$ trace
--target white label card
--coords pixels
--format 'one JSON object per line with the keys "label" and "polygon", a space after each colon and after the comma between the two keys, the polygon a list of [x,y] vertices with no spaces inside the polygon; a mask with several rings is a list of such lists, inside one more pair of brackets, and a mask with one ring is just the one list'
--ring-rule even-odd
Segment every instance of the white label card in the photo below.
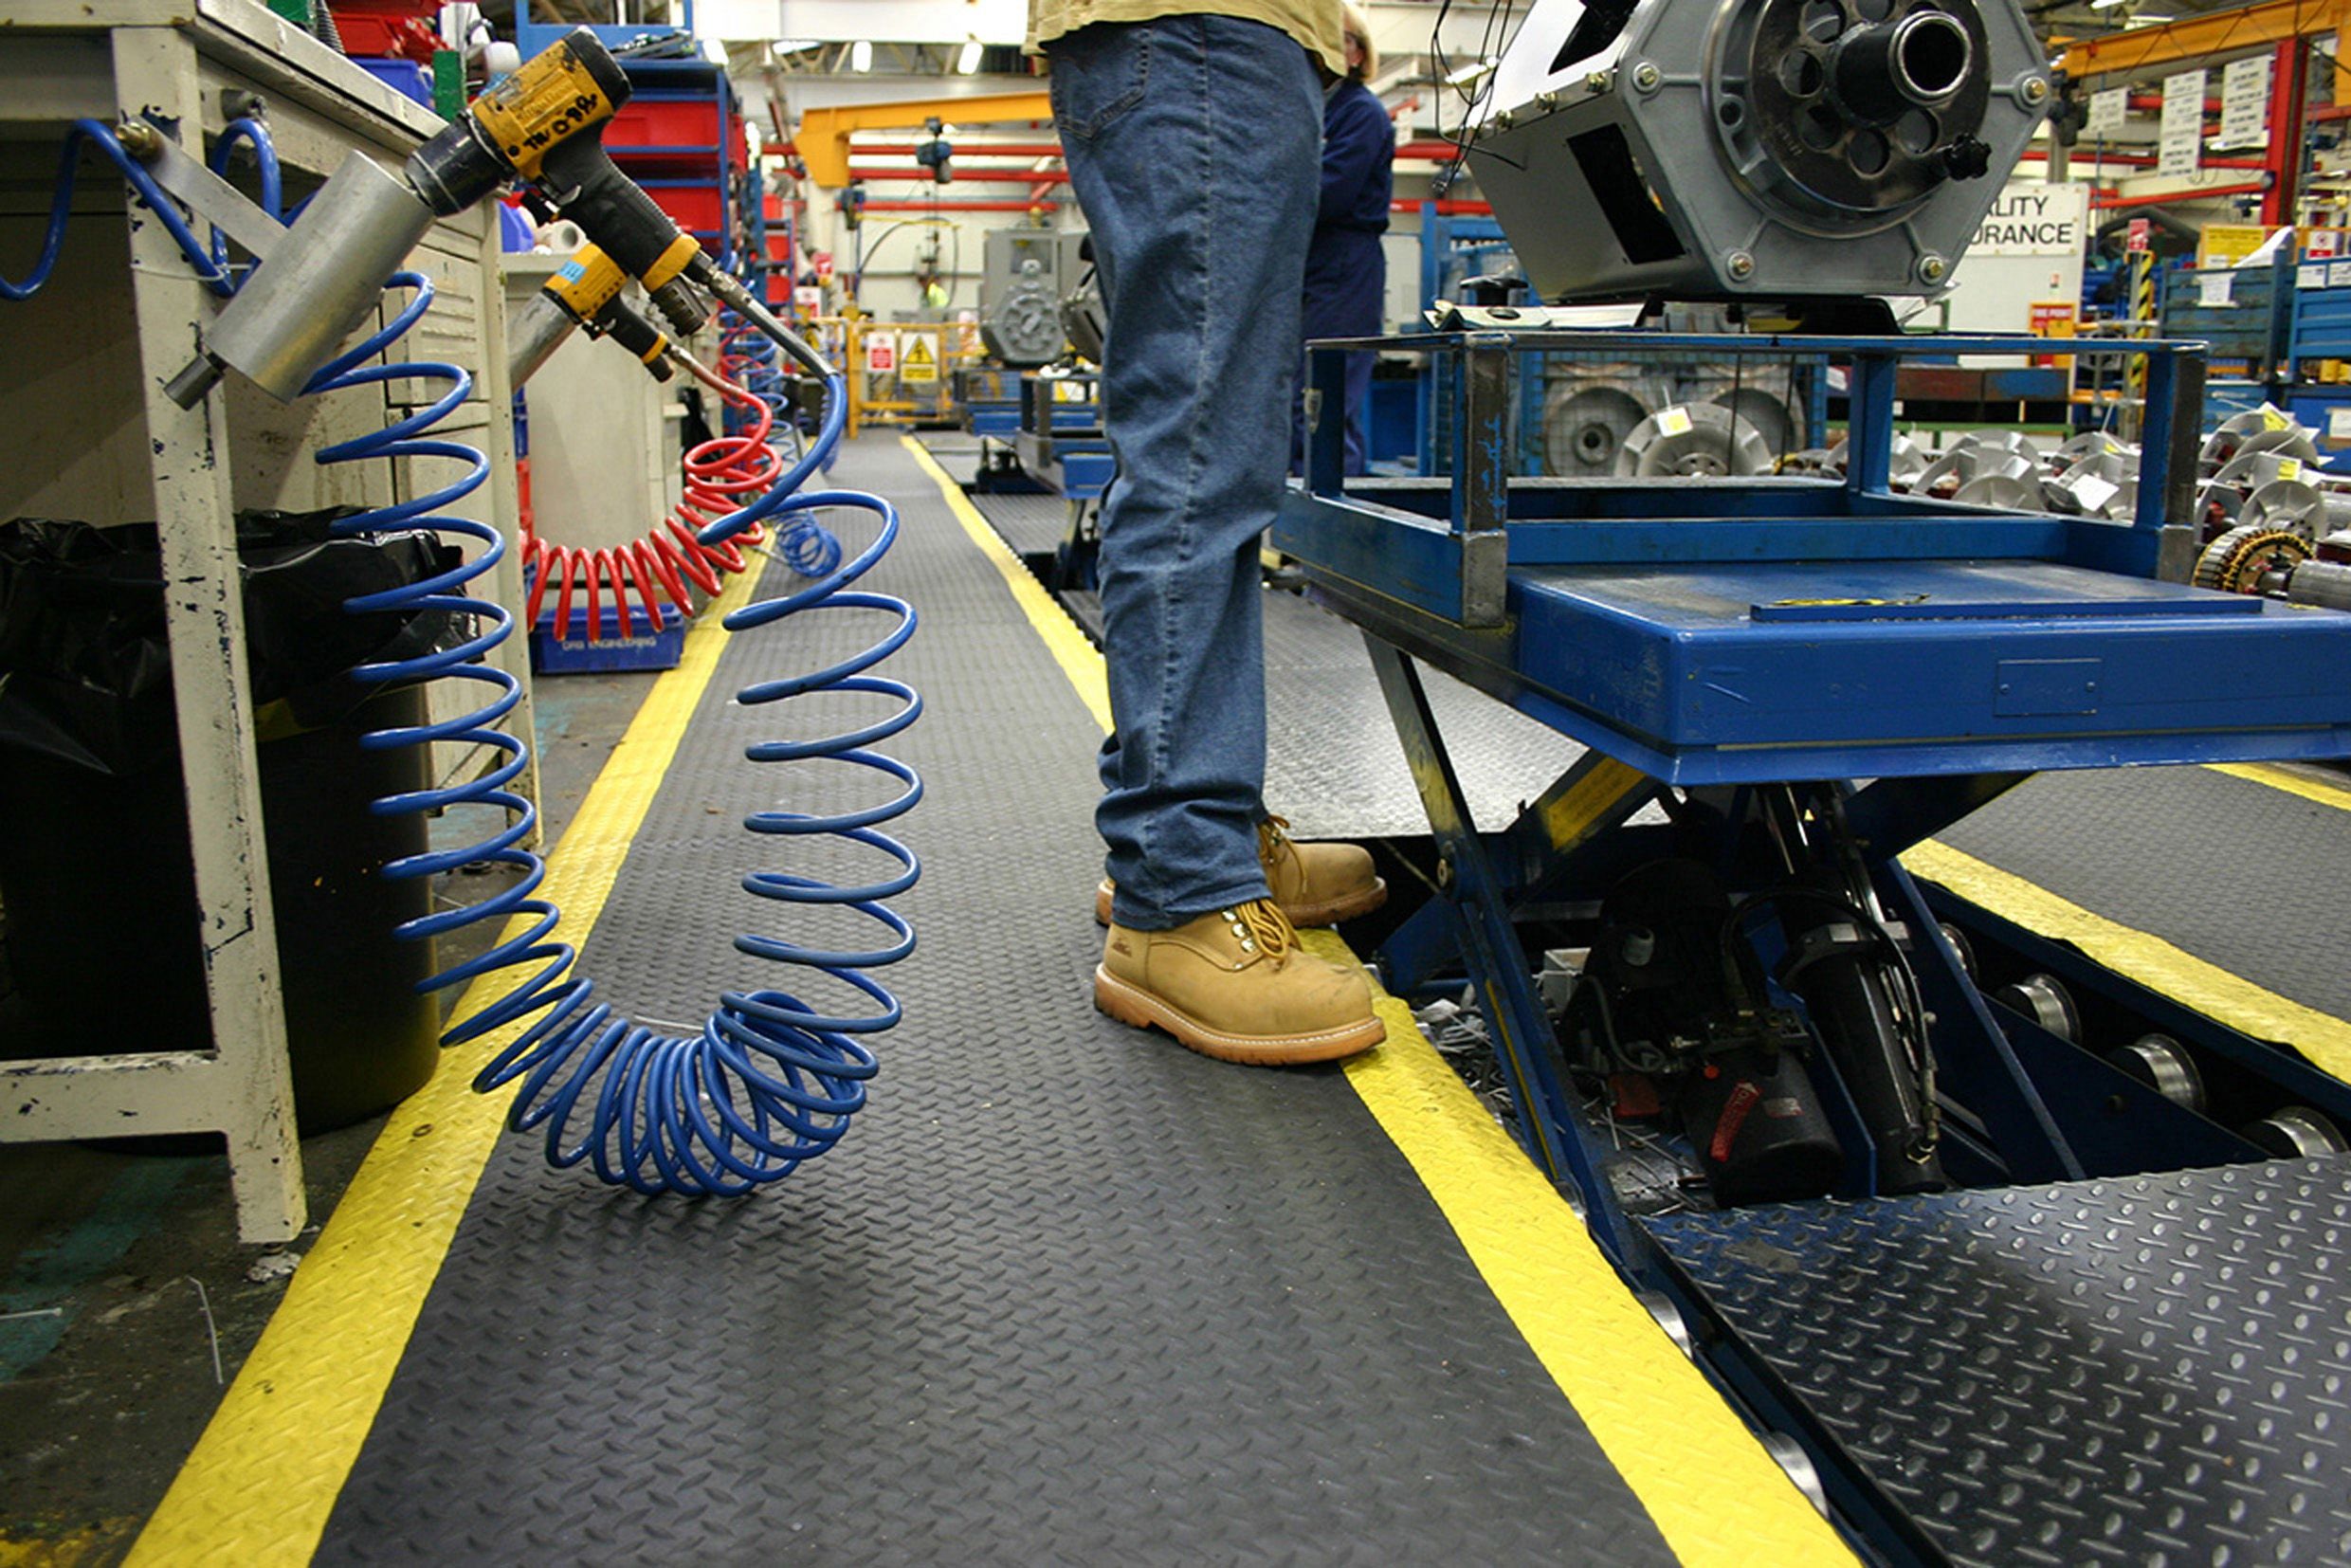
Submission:
{"label": "white label card", "polygon": [[2222,271],[2206,271],[2198,275],[2199,303],[2209,306],[2225,306],[2233,304],[2233,273]]}
{"label": "white label card", "polygon": [[1681,406],[1672,406],[1661,410],[1657,416],[1659,428],[1663,433],[1673,437],[1687,433],[1693,428],[1693,421],[1686,409]]}
{"label": "white label card", "polygon": [[2208,72],[2201,68],[2173,74],[2164,79],[2162,103],[2159,125],[2159,158],[2155,173],[2166,177],[2182,177],[2194,174],[2199,166],[2203,138],[2203,116]]}
{"label": "white label card", "polygon": [[2085,133],[2094,137],[2120,130],[2126,121],[2128,90],[2126,86],[2098,91],[2091,94],[2084,127]]}
{"label": "white label card", "polygon": [[2269,95],[2271,61],[2266,54],[2233,62],[2223,68],[2220,122],[2210,145],[2216,150],[2265,147],[2268,141],[2268,103]]}

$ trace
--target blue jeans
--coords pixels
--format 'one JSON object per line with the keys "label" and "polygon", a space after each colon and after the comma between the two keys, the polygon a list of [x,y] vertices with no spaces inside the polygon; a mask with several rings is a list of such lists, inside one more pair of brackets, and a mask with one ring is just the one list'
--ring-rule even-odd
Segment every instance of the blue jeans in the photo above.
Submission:
{"label": "blue jeans", "polygon": [[1266,748],[1259,537],[1272,523],[1285,483],[1304,261],[1319,194],[1321,94],[1306,51],[1283,32],[1261,24],[1217,15],[1177,14],[1136,24],[1097,24],[1049,44],[1051,97],[1073,188],[1090,228],[1108,326],[1102,396],[1118,475],[1103,504],[1099,563],[1113,731],[1100,757],[1104,793],[1097,813],[1121,926],[1156,930],[1268,893],[1256,853]]}

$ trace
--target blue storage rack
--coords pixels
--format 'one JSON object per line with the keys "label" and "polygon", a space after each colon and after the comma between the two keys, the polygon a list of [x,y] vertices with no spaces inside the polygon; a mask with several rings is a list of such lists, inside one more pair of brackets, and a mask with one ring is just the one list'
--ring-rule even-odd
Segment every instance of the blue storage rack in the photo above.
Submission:
{"label": "blue storage rack", "polygon": [[2333,455],[2351,451],[2351,435],[2339,438],[2331,434],[2335,411],[2351,406],[2351,383],[2320,382],[2310,379],[2319,361],[2351,361],[2351,259],[2314,259],[2298,265],[2292,298],[2285,405],[2297,420],[2312,429],[2322,452]]}

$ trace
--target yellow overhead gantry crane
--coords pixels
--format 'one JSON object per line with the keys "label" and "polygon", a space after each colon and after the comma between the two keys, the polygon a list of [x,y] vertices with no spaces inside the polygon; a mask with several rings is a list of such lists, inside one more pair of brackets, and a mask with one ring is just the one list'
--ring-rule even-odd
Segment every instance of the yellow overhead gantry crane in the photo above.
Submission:
{"label": "yellow overhead gantry crane", "polygon": [[803,111],[793,142],[814,185],[838,188],[849,184],[850,136],[858,130],[918,129],[933,117],[963,125],[1013,121],[1051,121],[1052,114],[1048,94],[1041,90],[1022,93],[938,98],[813,108]]}

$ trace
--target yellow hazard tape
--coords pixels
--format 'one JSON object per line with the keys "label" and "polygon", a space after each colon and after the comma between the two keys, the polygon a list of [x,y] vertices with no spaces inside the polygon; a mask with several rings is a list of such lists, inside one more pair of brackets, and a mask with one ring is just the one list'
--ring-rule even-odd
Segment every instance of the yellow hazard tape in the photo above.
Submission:
{"label": "yellow hazard tape", "polygon": [[2277,790],[2341,810],[2351,811],[2351,785],[2333,785],[2279,768],[2262,764],[2208,764],[2208,770]]}
{"label": "yellow hazard tape", "polygon": [[[1425,1041],[1402,1001],[1381,995],[1388,1043],[1347,1064],[1348,1082],[1418,1175],[1494,1295],[1681,1560],[1693,1565],[1851,1563],[1853,1555],[1631,1293],[1574,1212]],[[973,538],[998,566],[1044,642],[1105,731],[1110,723],[1103,659],[956,485],[912,437],[902,437]],[[1308,932],[1306,946],[1340,962],[1358,961],[1334,932]]]}
{"label": "yellow hazard tape", "polygon": [[1905,868],[1999,916],[2050,939],[2069,943],[2099,964],[2242,1033],[2290,1048],[2331,1075],[2351,1083],[2351,1024],[2260,988],[2160,939],[2092,913],[2033,884],[1931,839],[1902,853]]}
{"label": "yellow hazard tape", "polygon": [[[527,1026],[527,1019],[445,1056],[432,1082],[394,1110],[181,1471],[126,1559],[135,1568],[220,1562],[249,1568],[308,1562],[371,1426],[500,1132],[512,1091],[482,1096],[470,1087],[471,1074]],[[565,938],[576,944],[592,930],[725,643],[720,616],[751,600],[753,573],[736,577],[690,629],[680,665],[660,678],[550,857],[542,894],[566,911]],[[513,987],[513,973],[477,980],[459,1007],[469,1013]]]}
{"label": "yellow hazard tape", "polygon": [[[1422,1036],[1404,1003],[1383,994],[1377,1005],[1390,1029],[1384,1046],[1346,1063],[1347,1078],[1381,1127],[1412,1164],[1485,1282],[1681,1561],[1692,1565],[1851,1563],[1854,1555],[1629,1290],[1576,1215]],[[1334,932],[1304,933],[1308,949],[1354,961]]]}

